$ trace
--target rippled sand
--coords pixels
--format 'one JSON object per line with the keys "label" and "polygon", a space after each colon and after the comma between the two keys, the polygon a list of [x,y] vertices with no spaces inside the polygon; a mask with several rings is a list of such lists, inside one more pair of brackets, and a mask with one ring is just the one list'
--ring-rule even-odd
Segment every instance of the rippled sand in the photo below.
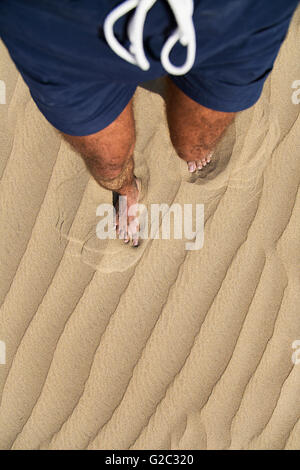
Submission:
{"label": "rippled sand", "polygon": [[111,194],[97,186],[87,173],[81,160],[40,114],[2,44],[0,50],[0,78],[7,84],[7,105],[0,105],[0,340],[5,341],[7,350],[6,365],[0,365],[0,448],[22,449],[300,449],[300,365],[292,362],[293,342],[300,339],[300,107],[292,103],[292,83],[300,78],[300,13],[298,9],[273,71],[266,83],[262,97],[254,107],[240,114],[219,145],[212,162],[197,180],[187,174],[186,167],[175,155],[167,132],[163,100],[159,94],[140,88],[134,97],[138,139],[135,155],[138,174],[149,182],[146,203],[203,203],[205,207],[205,241],[201,251],[186,251],[184,240],[147,239],[136,251],[115,241],[102,242],[95,236],[96,208],[102,202],[111,202]]}

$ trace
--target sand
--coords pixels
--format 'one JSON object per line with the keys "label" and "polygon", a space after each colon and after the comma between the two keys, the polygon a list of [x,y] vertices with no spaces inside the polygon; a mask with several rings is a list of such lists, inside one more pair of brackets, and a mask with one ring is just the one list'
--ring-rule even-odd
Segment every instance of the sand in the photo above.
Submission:
{"label": "sand", "polygon": [[135,152],[137,174],[149,184],[145,203],[200,203],[205,205],[205,231],[203,248],[196,251],[185,250],[185,240],[148,239],[136,251],[116,241],[102,242],[95,236],[96,208],[101,203],[111,201],[111,194],[96,185],[87,172],[80,158],[40,114],[3,46],[0,47],[1,78],[7,85],[7,105],[0,104],[0,135],[0,340],[6,342],[6,365],[0,365],[0,448],[6,449],[300,449],[300,364],[292,360],[293,343],[300,338],[300,105],[292,103],[292,83],[300,78],[300,12],[299,8],[260,99],[254,107],[239,114],[218,146],[212,162],[199,179],[188,175],[185,164],[176,156],[169,139],[161,94],[138,88],[134,101],[138,140]]}

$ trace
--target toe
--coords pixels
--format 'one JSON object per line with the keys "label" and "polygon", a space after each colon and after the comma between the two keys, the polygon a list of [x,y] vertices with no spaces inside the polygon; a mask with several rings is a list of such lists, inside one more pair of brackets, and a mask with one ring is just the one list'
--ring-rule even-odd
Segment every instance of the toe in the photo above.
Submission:
{"label": "toe", "polygon": [[192,173],[193,172],[196,170],[196,163],[193,161],[187,163],[188,167],[188,171]]}
{"label": "toe", "polygon": [[139,240],[137,234],[135,234],[132,239],[132,245],[133,247],[137,247],[139,244]]}
{"label": "toe", "polygon": [[139,233],[140,227],[138,222],[137,219],[134,219],[134,220],[130,222],[128,231],[129,233],[130,238],[134,247],[139,245]]}
{"label": "toe", "polygon": [[130,235],[127,230],[126,232],[125,230],[124,235],[124,242],[125,244],[129,243],[130,239]]}

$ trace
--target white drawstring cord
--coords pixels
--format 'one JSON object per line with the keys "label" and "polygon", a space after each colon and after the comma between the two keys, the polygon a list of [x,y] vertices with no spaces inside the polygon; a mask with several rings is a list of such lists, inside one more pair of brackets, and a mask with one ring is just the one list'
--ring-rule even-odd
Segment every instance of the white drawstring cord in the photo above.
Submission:
{"label": "white drawstring cord", "polygon": [[[104,33],[106,40],[113,51],[123,59],[138,66],[143,70],[149,70],[150,66],[149,62],[145,54],[143,44],[143,34],[144,26],[147,14],[157,0],[127,0],[114,9],[107,16],[104,23]],[[167,0],[177,22],[178,26],[166,42],[161,52],[161,62],[165,70],[172,75],[184,75],[191,69],[194,63],[196,54],[196,39],[195,30],[192,17],[194,9],[194,4],[193,0]],[[113,29],[116,21],[135,8],[137,8],[128,26],[128,35],[130,42],[129,51],[120,44],[115,38]],[[187,58],[185,64],[180,67],[174,66],[170,61],[169,56],[173,48],[178,40],[182,46],[187,46]]]}

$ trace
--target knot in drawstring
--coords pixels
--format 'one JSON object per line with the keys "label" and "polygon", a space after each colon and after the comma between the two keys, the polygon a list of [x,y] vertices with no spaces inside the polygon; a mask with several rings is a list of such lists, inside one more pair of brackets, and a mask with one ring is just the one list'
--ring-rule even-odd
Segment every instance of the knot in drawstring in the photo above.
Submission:
{"label": "knot in drawstring", "polygon": [[[143,33],[146,16],[157,0],[127,0],[112,10],[107,16],[104,23],[104,32],[106,40],[113,51],[123,59],[137,66],[146,71],[151,67],[145,53],[143,43]],[[172,75],[184,75],[191,69],[195,61],[196,49],[196,35],[192,17],[194,9],[194,4],[193,0],[167,0],[177,22],[177,28],[167,40],[162,49],[161,54],[161,62],[165,70]],[[123,47],[115,38],[113,29],[116,21],[134,9],[134,14],[129,23],[127,32],[130,43],[129,51]],[[187,48],[187,55],[185,64],[179,67],[173,65],[170,61],[169,56],[173,48],[178,41],[183,46]]]}

